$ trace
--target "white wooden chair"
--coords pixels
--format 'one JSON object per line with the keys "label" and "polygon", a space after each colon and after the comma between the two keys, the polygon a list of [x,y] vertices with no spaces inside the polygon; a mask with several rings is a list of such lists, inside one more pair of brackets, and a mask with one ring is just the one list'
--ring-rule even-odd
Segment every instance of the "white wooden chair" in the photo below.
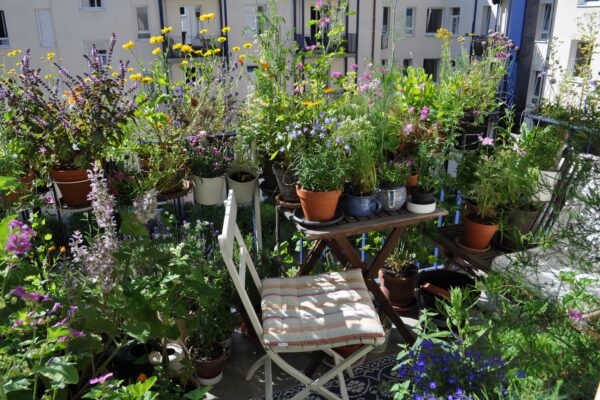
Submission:
{"label": "white wooden chair", "polygon": [[[343,371],[365,355],[375,346],[383,343],[385,339],[384,331],[359,269],[292,278],[268,278],[261,282],[236,222],[237,208],[233,191],[229,191],[225,205],[226,209],[222,232],[218,239],[223,257],[234,284],[252,324],[258,335],[266,354],[254,364],[248,372],[246,379],[249,380],[264,363],[265,377],[265,396],[267,400],[272,399],[272,361],[284,371],[305,385],[304,389],[291,399],[296,400],[306,398],[312,391],[332,400],[340,400],[339,396],[324,387],[327,382],[338,377],[342,399],[348,400]],[[335,366],[317,379],[310,378],[292,366],[281,357],[280,353],[308,352],[323,351],[334,359]],[[261,296],[262,322],[258,318],[246,290],[245,279],[248,271]],[[364,344],[361,348],[345,359],[332,349],[350,344]],[[237,244],[239,251],[235,256],[240,262],[234,262],[234,248]]]}

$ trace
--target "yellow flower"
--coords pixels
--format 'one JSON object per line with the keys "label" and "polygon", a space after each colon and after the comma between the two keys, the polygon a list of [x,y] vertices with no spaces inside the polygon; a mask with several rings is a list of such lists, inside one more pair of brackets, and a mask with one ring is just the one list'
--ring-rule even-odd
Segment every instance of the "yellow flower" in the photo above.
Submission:
{"label": "yellow flower", "polygon": [[153,82],[153,78],[149,77],[143,77],[141,80],[141,82],[145,84],[149,84]]}
{"label": "yellow flower", "polygon": [[207,21],[216,18],[216,14],[214,13],[206,13],[208,14],[204,14],[200,15],[199,20],[202,21]]}
{"label": "yellow flower", "polygon": [[216,48],[211,51],[214,53],[220,53],[221,49],[220,48]]}
{"label": "yellow flower", "polygon": [[238,58],[238,63],[243,64],[244,64],[245,58],[246,60],[246,56],[245,54],[241,54]]}
{"label": "yellow flower", "polygon": [[444,28],[439,28],[436,33],[436,38],[440,39],[438,40],[443,40],[448,38],[448,37],[452,36],[452,33],[446,29]]}
{"label": "yellow flower", "polygon": [[109,70],[112,70],[114,68],[110,65],[109,64],[106,68]]}
{"label": "yellow flower", "polygon": [[165,27],[161,29],[161,34],[164,34],[172,32],[173,29],[170,25],[169,27]]}
{"label": "yellow flower", "polygon": [[221,36],[222,37],[217,38],[217,41],[220,43],[222,43],[226,41],[227,39],[225,37]]}
{"label": "yellow flower", "polygon": [[60,249],[60,253],[64,253],[66,252],[66,248],[65,246],[61,246]]}
{"label": "yellow flower", "polygon": [[243,47],[246,49],[250,49],[254,46],[250,43],[246,43],[242,45],[244,46]]}
{"label": "yellow flower", "polygon": [[13,57],[21,53],[21,50],[17,49],[7,53],[6,55],[9,57]]}
{"label": "yellow flower", "polygon": [[52,78],[52,74],[47,74],[43,77],[47,80],[48,80]]}
{"label": "yellow flower", "polygon": [[10,75],[14,74],[15,73],[15,69],[13,68],[9,70],[8,73]]}
{"label": "yellow flower", "polygon": [[234,46],[232,49],[232,51],[236,52],[240,51],[240,47],[238,46]]}
{"label": "yellow flower", "polygon": [[133,67],[129,67],[127,70],[127,72],[133,72],[134,70],[134,68]]}
{"label": "yellow flower", "polygon": [[468,33],[468,36],[472,37],[476,35],[473,33]]}
{"label": "yellow flower", "polygon": [[18,67],[22,65],[22,63],[20,62],[18,62],[14,65]]}
{"label": "yellow flower", "polygon": [[322,102],[320,101],[303,101],[302,104],[308,107],[312,107],[320,104]]}
{"label": "yellow flower", "polygon": [[181,52],[185,53],[189,53],[193,51],[193,50],[192,46],[188,45],[182,45],[180,49]]}
{"label": "yellow flower", "polygon": [[119,73],[118,72],[114,72],[110,75],[114,77],[120,76],[119,75]]}
{"label": "yellow flower", "polygon": [[173,50],[178,50],[184,45],[181,43],[177,43],[172,46]]}
{"label": "yellow flower", "polygon": [[466,39],[462,36],[458,36],[460,37],[457,37],[457,41],[460,43],[461,43]]}
{"label": "yellow flower", "polygon": [[324,91],[324,93],[330,93],[334,92],[334,89],[332,88],[325,88]]}
{"label": "yellow flower", "polygon": [[156,55],[161,53],[162,52],[162,48],[160,47],[156,47],[152,52],[152,54]]}
{"label": "yellow flower", "polygon": [[142,74],[138,73],[136,74],[132,74],[129,78],[132,80],[141,80],[142,78]]}
{"label": "yellow flower", "polygon": [[201,50],[194,51],[194,54],[200,56],[203,54],[202,50]]}
{"label": "yellow flower", "polygon": [[47,59],[51,61],[52,60],[55,58],[55,53],[53,52],[48,52],[47,55]]}
{"label": "yellow flower", "polygon": [[181,65],[185,65],[184,66],[188,64],[189,63],[188,60],[182,60],[181,63]]}
{"label": "yellow flower", "polygon": [[91,78],[87,77],[82,80],[87,83],[91,82]]}
{"label": "yellow flower", "polygon": [[211,50],[206,50],[208,51],[204,52],[203,57],[208,57],[213,55],[213,51]]}
{"label": "yellow flower", "polygon": [[49,247],[48,250],[48,251],[52,251],[56,250],[56,247],[53,245]]}
{"label": "yellow flower", "polygon": [[152,36],[149,41],[151,44],[162,43],[164,42],[164,37],[162,36]]}
{"label": "yellow flower", "polygon": [[224,27],[221,29],[222,33],[226,33],[230,32],[231,28],[227,26],[225,27]]}
{"label": "yellow flower", "polygon": [[134,48],[135,47],[135,43],[131,40],[121,46],[123,47],[121,48],[129,50]]}
{"label": "yellow flower", "polygon": [[208,32],[208,30],[206,29],[202,29],[200,32],[200,34],[207,34]]}

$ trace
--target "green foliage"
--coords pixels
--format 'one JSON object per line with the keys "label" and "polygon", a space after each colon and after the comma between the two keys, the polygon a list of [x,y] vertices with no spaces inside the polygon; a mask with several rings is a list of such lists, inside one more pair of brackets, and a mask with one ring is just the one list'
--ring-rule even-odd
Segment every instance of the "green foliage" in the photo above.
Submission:
{"label": "green foliage", "polygon": [[530,129],[526,124],[522,124],[520,128],[520,138],[519,145],[524,151],[530,165],[544,171],[552,170],[556,170],[561,154],[562,149],[566,142],[567,138],[567,134],[564,128],[552,125],[542,128],[535,127]]}
{"label": "green foliage", "polygon": [[391,161],[383,164],[378,170],[378,177],[379,185],[390,185],[405,184],[408,179],[411,175],[411,168],[407,163],[403,162],[397,162]]}
{"label": "green foliage", "polygon": [[309,151],[298,154],[294,164],[299,186],[306,190],[316,192],[327,192],[341,189],[346,179],[348,168],[344,148],[333,140],[329,139],[326,141],[318,141]]}

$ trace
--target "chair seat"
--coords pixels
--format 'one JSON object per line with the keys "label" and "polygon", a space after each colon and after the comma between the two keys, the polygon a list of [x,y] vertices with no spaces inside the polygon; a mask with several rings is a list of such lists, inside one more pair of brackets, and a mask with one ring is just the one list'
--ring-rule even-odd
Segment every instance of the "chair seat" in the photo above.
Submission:
{"label": "chair seat", "polygon": [[352,269],[346,271],[326,273],[318,275],[289,278],[269,278],[264,280],[262,293],[263,343],[268,346],[279,346],[328,345],[337,344],[342,345],[355,343],[380,344],[385,341],[385,334],[363,278],[360,270]]}

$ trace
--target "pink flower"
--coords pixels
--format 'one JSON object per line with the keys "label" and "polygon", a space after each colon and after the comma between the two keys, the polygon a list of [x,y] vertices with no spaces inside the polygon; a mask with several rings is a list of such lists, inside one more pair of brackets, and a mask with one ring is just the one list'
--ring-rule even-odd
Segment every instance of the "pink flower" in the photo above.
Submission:
{"label": "pink flower", "polygon": [[494,146],[494,139],[489,137],[485,137],[485,138],[480,135],[478,135],[478,138],[479,140],[483,146]]}
{"label": "pink flower", "polygon": [[352,71],[353,70],[357,70],[358,69],[358,65],[355,63],[354,62],[351,66]]}
{"label": "pink flower", "polygon": [[404,133],[408,135],[409,134],[411,134],[414,130],[414,125],[409,123],[410,124],[406,124],[404,128]]}
{"label": "pink flower", "polygon": [[318,0],[316,4],[315,3],[315,8],[319,9],[323,7],[323,5],[322,0]]}
{"label": "pink flower", "polygon": [[526,152],[522,149],[519,147],[517,143],[514,143],[513,148],[513,149],[517,154],[521,156],[525,156]]}
{"label": "pink flower", "polygon": [[21,255],[27,252],[31,247],[30,237],[25,234],[10,234],[7,242],[5,245],[5,249],[17,255]]}
{"label": "pink flower", "polygon": [[47,150],[44,146],[41,146],[38,148],[38,152],[42,154],[46,154]]}
{"label": "pink flower", "polygon": [[99,383],[101,384],[105,382],[106,380],[110,379],[113,375],[113,373],[112,372],[105,375],[100,376],[96,378],[94,378],[89,381],[90,385],[95,385]]}
{"label": "pink flower", "polygon": [[49,205],[54,204],[54,199],[52,195],[48,195],[44,197],[42,201],[43,201],[44,204]]}
{"label": "pink flower", "polygon": [[410,114],[412,114],[414,111],[414,107],[411,107],[406,111]]}
{"label": "pink flower", "polygon": [[578,310],[573,308],[568,310],[568,314],[567,312],[569,318],[574,321],[580,321],[583,317],[582,313]]}
{"label": "pink flower", "polygon": [[15,321],[15,323],[13,323],[12,327],[13,329],[21,326],[25,323],[24,322],[23,320],[19,320]]}
{"label": "pink flower", "polygon": [[341,78],[344,74],[342,72],[338,71],[334,71],[330,74],[331,78],[336,79]]}
{"label": "pink flower", "polygon": [[429,115],[429,111],[430,111],[428,107],[426,106],[425,106],[421,109],[420,114],[420,120],[424,121],[425,119],[426,121]]}
{"label": "pink flower", "polygon": [[315,50],[317,47],[317,45],[308,45],[310,46],[306,46],[305,49],[305,50],[310,51]]}

